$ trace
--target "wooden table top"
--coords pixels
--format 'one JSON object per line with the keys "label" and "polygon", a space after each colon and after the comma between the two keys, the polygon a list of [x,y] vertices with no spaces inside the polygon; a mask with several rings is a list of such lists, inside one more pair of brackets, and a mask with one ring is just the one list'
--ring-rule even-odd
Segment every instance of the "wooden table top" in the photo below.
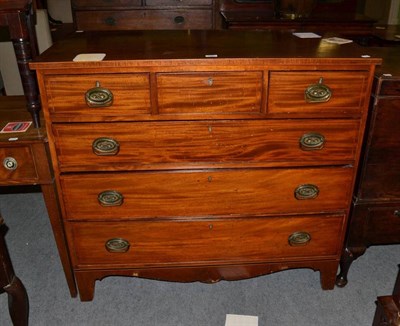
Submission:
{"label": "wooden table top", "polygon": [[[26,100],[24,96],[0,96],[0,129],[1,131],[8,122],[27,121],[32,121],[32,118],[29,112],[27,111]],[[19,138],[16,140],[11,140],[12,141],[19,141],[17,142],[28,141],[30,142],[35,141],[47,141],[47,138],[43,120],[42,116],[42,128],[34,128],[33,123],[26,132],[4,133],[0,133],[0,142],[11,142],[9,140],[15,138]]]}

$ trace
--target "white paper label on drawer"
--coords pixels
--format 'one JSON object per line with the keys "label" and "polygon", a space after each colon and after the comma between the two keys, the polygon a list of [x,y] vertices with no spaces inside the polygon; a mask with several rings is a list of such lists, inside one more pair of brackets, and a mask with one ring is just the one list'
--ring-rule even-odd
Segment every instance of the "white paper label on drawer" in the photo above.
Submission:
{"label": "white paper label on drawer", "polygon": [[78,54],[73,60],[74,62],[87,61],[101,61],[105,58],[106,54],[104,53],[81,53],[83,54]]}

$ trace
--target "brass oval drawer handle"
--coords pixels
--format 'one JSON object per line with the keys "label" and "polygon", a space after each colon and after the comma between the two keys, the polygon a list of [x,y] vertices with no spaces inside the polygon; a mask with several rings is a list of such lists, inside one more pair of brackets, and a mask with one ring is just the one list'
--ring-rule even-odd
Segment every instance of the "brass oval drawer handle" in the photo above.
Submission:
{"label": "brass oval drawer handle", "polygon": [[331,90],[327,85],[323,84],[323,79],[322,76],[317,84],[313,84],[307,87],[305,91],[305,98],[306,102],[311,103],[320,103],[329,101],[332,95],[332,91]]}
{"label": "brass oval drawer handle", "polygon": [[6,168],[8,170],[13,171],[11,170],[16,170],[18,166],[18,163],[16,159],[12,157],[6,157],[5,159],[4,157],[3,164],[4,168]]}
{"label": "brass oval drawer handle", "polygon": [[313,199],[317,197],[319,194],[319,189],[316,185],[310,184],[299,185],[295,190],[295,198],[299,200]]}
{"label": "brass oval drawer handle", "polygon": [[112,92],[108,89],[101,87],[99,81],[97,81],[95,87],[88,90],[85,94],[85,100],[88,107],[108,107],[112,105],[113,101],[113,96]]}
{"label": "brass oval drawer handle", "polygon": [[100,137],[100,138],[95,139],[92,144],[92,147],[93,153],[99,156],[109,156],[116,155],[119,151],[119,146],[120,148],[118,141],[115,140],[111,138],[104,137]]}
{"label": "brass oval drawer handle", "polygon": [[307,244],[311,241],[311,236],[309,233],[301,231],[297,232],[295,232],[289,236],[288,241],[290,246],[303,246]]}
{"label": "brass oval drawer handle", "polygon": [[307,133],[302,136],[299,141],[300,145],[300,148],[305,151],[319,150],[323,148],[325,143],[325,137],[322,135],[318,133]]}
{"label": "brass oval drawer handle", "polygon": [[128,251],[130,247],[130,242],[122,238],[113,238],[106,241],[105,246],[107,250],[108,251],[112,253],[123,253]]}
{"label": "brass oval drawer handle", "polygon": [[174,23],[179,24],[183,24],[185,20],[186,19],[182,16],[176,16],[174,19]]}
{"label": "brass oval drawer handle", "polygon": [[396,210],[395,209],[394,214],[396,217],[400,217],[400,210]]}
{"label": "brass oval drawer handle", "polygon": [[124,198],[122,194],[117,191],[113,190],[108,190],[101,192],[98,196],[98,201],[101,205],[106,207],[113,206],[121,206]]}

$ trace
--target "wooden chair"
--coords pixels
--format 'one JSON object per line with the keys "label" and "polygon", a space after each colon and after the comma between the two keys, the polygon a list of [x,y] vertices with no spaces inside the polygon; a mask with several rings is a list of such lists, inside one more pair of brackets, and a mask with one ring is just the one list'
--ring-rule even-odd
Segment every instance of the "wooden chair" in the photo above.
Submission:
{"label": "wooden chair", "polygon": [[4,237],[7,230],[2,217],[0,215],[0,288],[0,293],[7,293],[8,295],[9,312],[14,326],[21,326],[28,325],[29,307],[27,294],[24,286],[20,279],[15,275],[11,261],[8,252]]}
{"label": "wooden chair", "polygon": [[395,284],[394,290],[392,295],[388,296],[382,296],[378,297],[376,302],[377,306],[372,326],[400,326],[400,271],[399,271]]}

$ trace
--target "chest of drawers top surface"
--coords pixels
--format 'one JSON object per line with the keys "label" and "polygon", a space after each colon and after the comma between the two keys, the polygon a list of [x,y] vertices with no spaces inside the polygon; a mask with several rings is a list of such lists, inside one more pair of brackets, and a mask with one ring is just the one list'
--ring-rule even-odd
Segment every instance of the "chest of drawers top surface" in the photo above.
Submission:
{"label": "chest of drawers top surface", "polygon": [[[78,33],[69,38],[58,42],[45,52],[30,66],[35,69],[52,68],[72,68],[121,67],[153,65],[163,66],[184,65],[183,69],[192,69],[194,64],[215,66],[222,64],[227,67],[240,61],[240,65],[269,64],[292,64],[307,65],[311,68],[317,64],[336,64],[340,62],[350,65],[355,64],[379,64],[381,60],[373,55],[369,56],[368,50],[355,44],[337,45],[327,43],[321,39],[302,39],[284,31],[231,31],[225,30],[217,31],[205,30],[165,31],[90,32]],[[72,62],[75,56],[83,53],[105,53],[106,57],[100,62]],[[344,68],[351,69],[351,65]]]}

